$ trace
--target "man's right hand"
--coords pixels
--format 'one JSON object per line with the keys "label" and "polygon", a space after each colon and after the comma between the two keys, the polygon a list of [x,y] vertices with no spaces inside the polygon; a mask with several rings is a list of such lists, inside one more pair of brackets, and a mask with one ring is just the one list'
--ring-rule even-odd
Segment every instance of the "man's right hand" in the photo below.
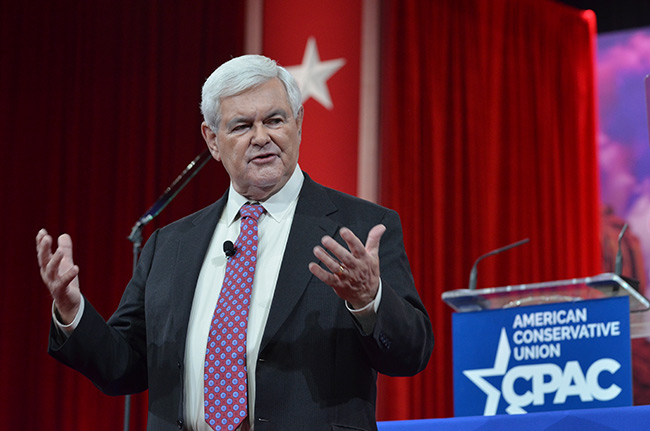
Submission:
{"label": "man's right hand", "polygon": [[67,234],[59,235],[57,250],[52,254],[53,239],[45,229],[41,229],[36,236],[36,242],[37,254],[41,277],[52,295],[62,324],[68,324],[73,321],[79,309],[81,302],[81,296],[78,277],[79,267],[73,264],[72,243],[71,237]]}

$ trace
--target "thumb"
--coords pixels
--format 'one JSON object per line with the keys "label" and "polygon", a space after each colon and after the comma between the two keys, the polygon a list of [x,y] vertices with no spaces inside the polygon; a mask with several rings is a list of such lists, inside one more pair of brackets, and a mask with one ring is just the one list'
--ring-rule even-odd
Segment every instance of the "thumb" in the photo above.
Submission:
{"label": "thumb", "polygon": [[72,240],[69,234],[63,234],[58,237],[58,246],[63,253],[65,259],[72,265],[73,263],[73,253]]}
{"label": "thumb", "polygon": [[378,252],[381,238],[386,231],[386,227],[382,224],[378,224],[371,229],[368,235],[368,238],[366,244],[366,250],[371,254],[375,256],[378,255]]}

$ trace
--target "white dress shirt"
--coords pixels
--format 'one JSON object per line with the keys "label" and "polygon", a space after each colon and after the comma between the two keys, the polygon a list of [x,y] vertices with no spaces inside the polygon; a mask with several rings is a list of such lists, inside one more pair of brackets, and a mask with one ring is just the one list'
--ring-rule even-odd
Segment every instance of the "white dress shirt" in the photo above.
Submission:
{"label": "white dress shirt", "polygon": [[[185,420],[190,429],[196,431],[211,431],[204,419],[204,364],[208,335],[210,324],[223,282],[227,260],[223,250],[224,241],[229,240],[234,243],[240,231],[239,210],[248,200],[236,192],[231,184],[227,202],[208,249],[198,280],[189,319],[185,356],[184,381]],[[246,362],[248,378],[249,417],[254,417],[255,383],[255,375],[258,353],[269,312],[299,194],[304,178],[301,170],[297,166],[295,171],[283,188],[267,200],[261,203],[265,209],[258,222],[258,254],[250,304],[246,346],[247,350]]]}

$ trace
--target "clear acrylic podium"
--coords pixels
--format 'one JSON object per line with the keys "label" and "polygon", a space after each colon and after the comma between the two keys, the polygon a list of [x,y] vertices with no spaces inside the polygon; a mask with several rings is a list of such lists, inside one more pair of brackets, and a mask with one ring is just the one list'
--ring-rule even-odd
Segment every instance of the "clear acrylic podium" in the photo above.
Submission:
{"label": "clear acrylic podium", "polygon": [[572,302],[593,299],[597,299],[621,296],[628,296],[630,303],[630,333],[632,338],[650,337],[650,313],[643,313],[650,309],[650,302],[622,277],[612,273],[605,273],[596,276],[540,283],[526,284],[472,290],[468,289],[458,289],[444,292],[441,298],[457,312],[467,312],[498,309],[565,302]]}

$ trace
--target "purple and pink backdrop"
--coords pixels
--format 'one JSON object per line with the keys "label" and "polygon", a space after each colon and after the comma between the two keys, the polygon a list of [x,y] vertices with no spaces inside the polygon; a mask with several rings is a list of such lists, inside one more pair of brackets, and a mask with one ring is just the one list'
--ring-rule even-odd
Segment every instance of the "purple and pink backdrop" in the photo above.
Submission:
{"label": "purple and pink backdrop", "polygon": [[[598,39],[598,92],[600,125],[598,138],[601,193],[603,271],[613,271],[618,245],[618,236],[624,224],[630,223],[623,239],[623,275],[639,280],[641,292],[647,295],[650,265],[650,149],[648,135],[648,115],[644,85],[645,76],[650,74],[650,29],[646,28],[600,35]],[[650,341],[645,337],[632,342],[633,360],[634,404],[650,404]],[[632,320],[647,319],[643,316],[633,315]]]}

